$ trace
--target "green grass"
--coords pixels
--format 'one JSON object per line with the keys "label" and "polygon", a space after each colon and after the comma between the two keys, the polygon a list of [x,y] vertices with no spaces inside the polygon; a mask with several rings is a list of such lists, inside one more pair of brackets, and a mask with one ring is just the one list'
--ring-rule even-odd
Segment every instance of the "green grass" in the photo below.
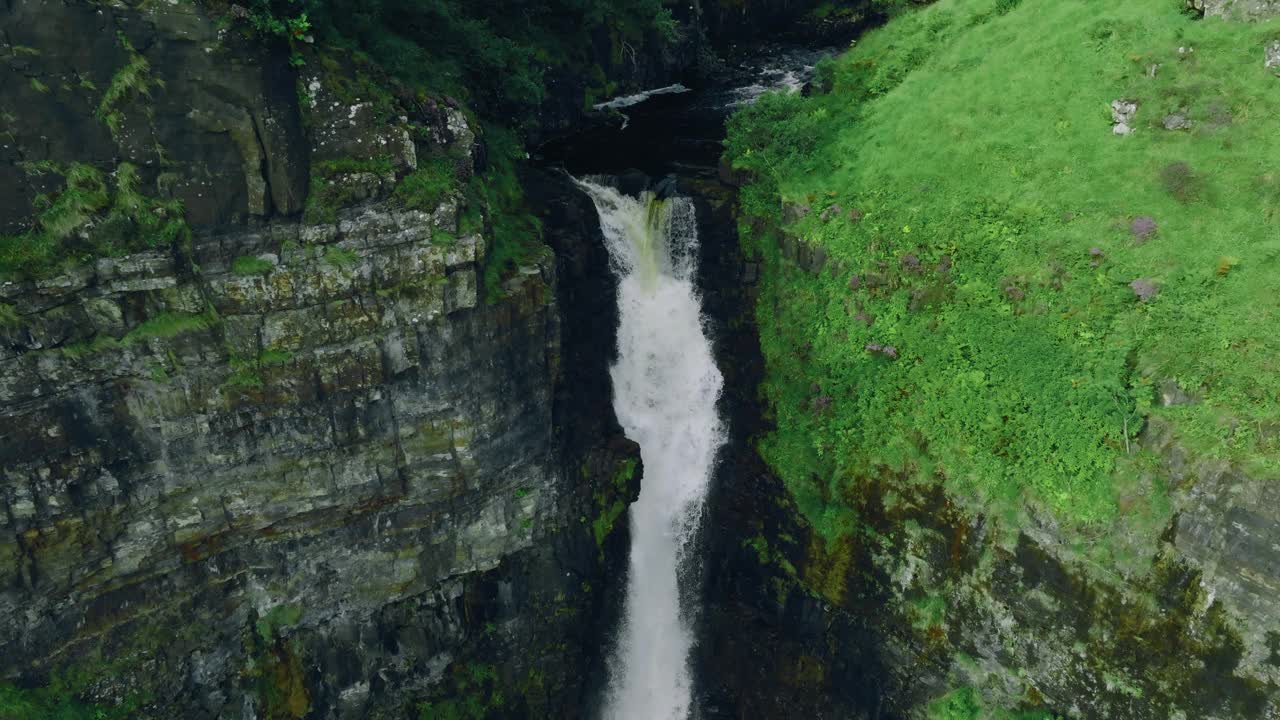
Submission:
{"label": "green grass", "polygon": [[394,195],[406,208],[430,212],[436,209],[450,191],[454,190],[459,184],[456,177],[454,161],[449,156],[434,157],[420,165],[419,169],[403,178],[394,190]]}
{"label": "green grass", "polygon": [[189,313],[163,313],[149,319],[132,329],[122,340],[126,343],[138,342],[150,338],[171,338],[189,332],[206,330],[215,326],[218,322],[218,318],[212,313],[193,314]]}
{"label": "green grass", "polygon": [[354,204],[364,198],[364,193],[350,182],[349,175],[369,173],[383,178],[393,174],[395,169],[389,155],[366,159],[346,158],[316,162],[312,167],[308,195],[303,214],[304,222],[311,224],[329,224],[336,222],[338,210]]}
{"label": "green grass", "polygon": [[154,316],[135,327],[120,339],[107,335],[97,335],[87,340],[63,346],[59,349],[60,353],[73,361],[105,351],[119,349],[123,346],[135,344],[154,338],[168,339],[176,337],[185,333],[208,330],[217,326],[220,321],[216,314],[211,311],[202,314],[179,313],[164,313]]}
{"label": "green grass", "polygon": [[256,358],[231,355],[229,362],[232,372],[224,382],[225,386],[233,388],[252,389],[261,389],[267,384],[262,372],[264,369],[282,366],[290,363],[295,359],[293,353],[286,351],[264,350]]}
{"label": "green grass", "polygon": [[272,642],[280,629],[297,625],[301,619],[304,611],[300,605],[286,603],[274,607],[256,621],[255,629],[260,638],[265,642]]}
{"label": "green grass", "polygon": [[70,264],[104,256],[118,256],[131,251],[164,246],[185,242],[191,236],[178,201],[163,201],[143,194],[140,189],[141,181],[137,166],[121,162],[110,175],[89,164],[73,163],[64,167],[51,163],[32,163],[25,167],[29,174],[61,174],[65,183],[58,193],[37,195],[34,202],[37,214],[32,227],[24,233],[0,236],[0,277],[30,278],[47,276]]}
{"label": "green grass", "polygon": [[114,73],[110,84],[100,100],[96,113],[97,118],[107,125],[113,137],[118,136],[124,117],[121,105],[135,97],[149,98],[154,87],[163,87],[163,81],[152,78],[150,65],[146,58],[137,52],[123,33],[118,33],[118,42],[128,55],[128,61]]}
{"label": "green grass", "polygon": [[547,249],[543,242],[541,221],[530,210],[515,169],[524,155],[523,148],[513,132],[488,124],[484,132],[488,145],[490,167],[487,174],[474,176],[465,190],[467,209],[460,221],[462,233],[484,232],[490,248],[485,258],[483,280],[486,302],[494,304],[504,296],[503,281],[521,265],[532,262]]}
{"label": "green grass", "polygon": [[21,327],[23,323],[22,317],[13,306],[7,303],[0,302],[0,328],[9,329],[15,329]]}
{"label": "green grass", "polygon": [[287,364],[293,361],[294,357],[292,353],[287,351],[265,350],[259,355],[258,364],[263,367],[272,367]]}
{"label": "green grass", "polygon": [[224,382],[225,386],[233,388],[256,389],[262,389],[265,385],[265,381],[258,370],[253,367],[243,367],[233,371]]}
{"label": "green grass", "polygon": [[120,342],[110,335],[96,335],[92,339],[63,346],[59,350],[61,354],[72,360],[77,360],[97,353],[120,348]]}
{"label": "green grass", "polygon": [[356,264],[359,260],[359,255],[353,250],[339,247],[335,245],[325,246],[324,254],[324,258],[327,263],[335,267],[349,267]]}
{"label": "green grass", "polygon": [[[840,534],[828,519],[851,505],[859,479],[887,470],[945,482],[955,495],[978,505],[1031,501],[1082,527],[1104,527],[1126,513],[1153,512],[1161,493],[1128,474],[1144,417],[1157,413],[1174,422],[1183,443],[1199,455],[1229,459],[1258,474],[1280,470],[1280,332],[1280,294],[1273,291],[1280,262],[1280,136],[1273,121],[1280,109],[1275,77],[1262,67],[1261,50],[1280,26],[1190,19],[1168,0],[1023,0],[942,0],[867,35],[852,52],[823,66],[819,84],[829,92],[806,98],[772,96],[732,119],[727,154],[756,178],[741,194],[746,216],[782,225],[782,201],[811,208],[788,232],[827,251],[827,272],[811,275],[786,264],[762,223],[743,223],[744,244],[767,261],[758,319],[769,372],[765,388],[779,427],[761,447],[820,531]],[[1126,138],[1111,134],[1110,101],[1137,100],[1136,133]],[[1158,408],[1154,389],[1168,378],[1204,399],[1200,404]],[[1144,215],[1155,219],[1159,229],[1146,243],[1136,240],[1130,225]],[[1193,122],[1191,131],[1166,131],[1160,121],[1182,110]],[[1129,285],[1140,278],[1154,281],[1160,294],[1141,303]],[[1141,501],[1121,511],[1120,495],[1136,494]],[[865,348],[893,345],[897,358]]]}
{"label": "green grass", "polygon": [[232,273],[241,276],[249,276],[264,275],[270,272],[275,267],[272,263],[264,259],[254,256],[243,256],[234,260],[231,269]]}
{"label": "green grass", "polygon": [[449,668],[447,697],[420,703],[417,708],[417,720],[482,720],[500,714],[507,704],[505,696],[501,689],[496,668],[491,665],[476,663],[455,663]]}

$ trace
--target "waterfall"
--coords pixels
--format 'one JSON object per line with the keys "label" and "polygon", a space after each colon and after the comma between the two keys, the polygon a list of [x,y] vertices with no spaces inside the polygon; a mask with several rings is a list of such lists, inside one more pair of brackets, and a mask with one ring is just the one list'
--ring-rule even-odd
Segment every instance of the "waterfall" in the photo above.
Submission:
{"label": "waterfall", "polygon": [[631,550],[624,614],[610,668],[605,713],[606,720],[687,720],[692,706],[690,660],[694,607],[681,599],[696,597],[696,559],[688,556],[703,506],[717,452],[726,439],[716,406],[723,382],[706,335],[695,280],[698,243],[693,204],[686,198],[660,199],[648,191],[636,199],[592,182],[577,181],[595,202],[619,290],[618,360],[611,370],[615,412],[627,436],[640,445],[644,469],[641,494],[630,510]]}

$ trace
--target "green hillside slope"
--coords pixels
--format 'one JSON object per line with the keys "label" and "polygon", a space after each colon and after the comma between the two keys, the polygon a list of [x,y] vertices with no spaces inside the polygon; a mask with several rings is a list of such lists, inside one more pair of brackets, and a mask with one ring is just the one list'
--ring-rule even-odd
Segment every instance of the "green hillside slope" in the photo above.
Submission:
{"label": "green hillside slope", "polygon": [[[888,471],[941,482],[962,501],[1012,514],[1030,504],[1077,528],[1128,520],[1152,531],[1168,518],[1168,493],[1140,439],[1149,422],[1168,424],[1191,454],[1228,459],[1256,477],[1280,470],[1280,180],[1280,68],[1264,68],[1264,49],[1280,37],[1280,22],[1237,24],[1187,15],[1176,0],[945,0],[895,19],[820,70],[813,97],[772,96],[732,121],[728,157],[753,178],[743,192],[745,242],[769,261],[758,317],[770,374],[766,389],[778,426],[762,448],[816,527],[830,538],[853,526],[849,499],[860,479]],[[779,262],[788,245],[768,237],[777,226],[799,241],[802,263]],[[1115,130],[1133,104],[1128,135]]]}

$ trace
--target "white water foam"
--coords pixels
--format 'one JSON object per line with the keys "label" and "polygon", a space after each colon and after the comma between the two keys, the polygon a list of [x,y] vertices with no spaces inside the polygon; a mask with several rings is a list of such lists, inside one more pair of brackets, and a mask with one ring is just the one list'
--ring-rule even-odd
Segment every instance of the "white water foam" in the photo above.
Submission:
{"label": "white water foam", "polygon": [[639,104],[655,96],[669,94],[679,94],[689,92],[691,89],[679,83],[644,91],[631,95],[617,97],[605,102],[599,103],[593,106],[595,110],[612,109],[621,109]]}
{"label": "white water foam", "polygon": [[608,720],[688,720],[693,705],[689,659],[693,636],[692,620],[697,607],[688,607],[681,598],[696,596],[696,559],[689,556],[718,452],[726,437],[716,406],[723,382],[706,335],[695,279],[698,242],[693,204],[686,198],[658,199],[650,192],[635,199],[593,182],[578,181],[596,205],[619,289],[618,361],[611,370],[615,411],[628,437],[640,444],[644,468],[641,494],[630,510],[631,552],[624,617],[611,662],[605,716]]}
{"label": "white water foam", "polygon": [[[679,83],[644,91],[631,95],[617,97],[605,102],[594,105],[594,109],[599,110],[609,109],[620,110],[640,104],[655,96],[673,94],[683,94],[691,90],[687,87]],[[629,126],[630,118],[627,114],[620,112],[624,120],[620,130],[625,130]]]}

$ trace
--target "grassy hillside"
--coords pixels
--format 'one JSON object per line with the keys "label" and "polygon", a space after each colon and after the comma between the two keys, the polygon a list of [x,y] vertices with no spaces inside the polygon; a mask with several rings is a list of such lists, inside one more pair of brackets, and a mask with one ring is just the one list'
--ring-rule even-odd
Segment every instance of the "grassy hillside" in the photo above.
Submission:
{"label": "grassy hillside", "polygon": [[[766,390],[779,426],[762,448],[818,529],[830,537],[853,526],[846,501],[861,479],[888,470],[941,481],[958,497],[987,509],[1046,508],[1064,523],[1086,528],[1132,517],[1152,528],[1169,514],[1167,492],[1138,441],[1145,422],[1155,416],[1175,427],[1179,442],[1198,456],[1231,459],[1250,473],[1274,475],[1280,467],[1280,129],[1280,76],[1264,66],[1264,47],[1280,36],[1280,22],[1245,25],[1188,16],[1177,0],[944,0],[891,21],[822,69],[812,98],[772,96],[732,121],[728,158],[755,178],[743,191],[745,242],[770,260],[758,317],[770,372]],[[825,270],[814,275],[782,261],[769,227],[780,227],[826,255]],[[1112,102],[1136,103],[1131,135],[1113,133]]]}

